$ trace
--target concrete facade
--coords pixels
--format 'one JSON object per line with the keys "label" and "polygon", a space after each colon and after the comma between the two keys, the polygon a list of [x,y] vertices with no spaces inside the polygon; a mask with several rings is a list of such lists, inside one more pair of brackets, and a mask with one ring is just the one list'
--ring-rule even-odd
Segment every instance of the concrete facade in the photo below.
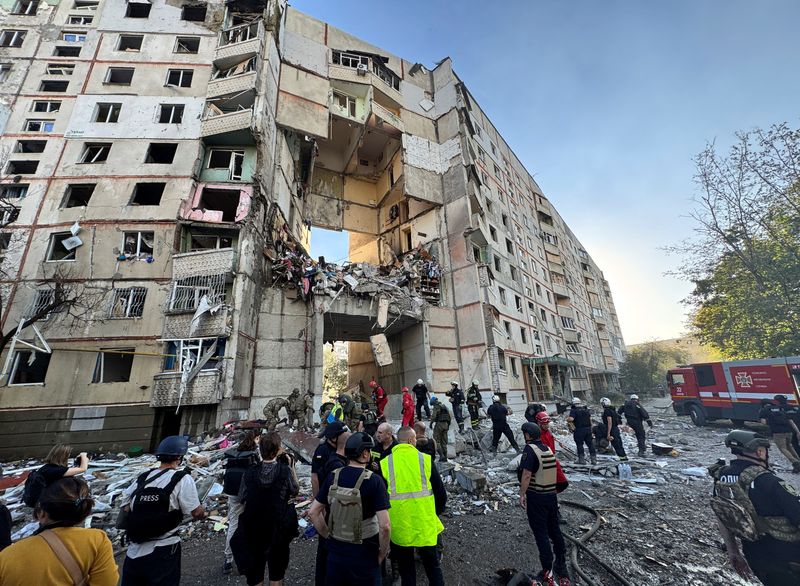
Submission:
{"label": "concrete facade", "polygon": [[[396,408],[400,388],[422,378],[437,392],[478,379],[481,388],[515,407],[536,399],[590,395],[614,387],[624,346],[608,283],[592,259],[477,104],[447,58],[433,70],[395,56],[275,0],[211,0],[199,21],[196,1],[98,2],[22,2],[0,0],[6,46],[0,48],[0,64],[6,65],[0,98],[1,201],[15,208],[2,259],[2,332],[13,331],[54,281],[85,292],[80,320],[60,311],[37,323],[53,352],[47,357],[16,344],[0,386],[0,420],[48,426],[54,432],[37,446],[4,426],[0,457],[64,440],[95,449],[146,448],[167,433],[198,431],[236,418],[259,417],[266,401],[295,387],[322,390],[323,342],[347,341],[351,387],[377,377],[392,394],[389,412]],[[351,261],[387,265],[420,245],[433,253],[442,268],[438,303],[406,312],[384,329],[376,327],[378,303],[350,296],[301,298],[273,284],[271,246],[281,238],[306,251],[315,226],[349,233]],[[393,363],[377,367],[369,336],[385,332]],[[80,245],[69,251],[60,243],[77,224]],[[17,339],[36,342],[32,326]]]}

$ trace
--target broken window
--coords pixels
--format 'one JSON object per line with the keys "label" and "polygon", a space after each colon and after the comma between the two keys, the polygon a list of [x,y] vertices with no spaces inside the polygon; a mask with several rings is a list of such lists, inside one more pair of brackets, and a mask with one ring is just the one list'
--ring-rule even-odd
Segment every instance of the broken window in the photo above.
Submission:
{"label": "broken window", "polygon": [[68,81],[44,80],[40,82],[39,90],[43,92],[58,92],[62,93],[67,91],[69,82]]}
{"label": "broken window", "polygon": [[143,287],[133,287],[115,290],[112,299],[111,306],[107,317],[119,319],[143,317],[143,309],[146,297],[147,289]]}
{"label": "broken window", "polygon": [[519,376],[517,365],[517,359],[513,357],[510,357],[509,361],[510,361],[511,372],[512,376],[516,377],[520,377]]}
{"label": "broken window", "polygon": [[97,163],[104,162],[107,160],[111,147],[111,143],[85,143],[83,152],[79,160],[80,163]]}
{"label": "broken window", "polygon": [[6,205],[0,212],[0,226],[6,226],[11,223],[17,220],[19,216],[19,208],[12,206]]}
{"label": "broken window", "polygon": [[196,4],[187,4],[182,7],[182,12],[181,19],[187,21],[198,22],[202,22],[205,20],[207,9],[207,5],[204,3],[200,3]]}
{"label": "broken window", "polygon": [[[544,241],[554,246],[558,246],[558,240],[556,236],[544,231],[543,230],[542,235]],[[584,270],[588,270],[588,266],[584,265]]]}
{"label": "broken window", "polygon": [[13,199],[24,198],[27,194],[29,186],[28,184],[7,184],[5,185],[0,185],[0,197],[7,199]]}
{"label": "broken window", "polygon": [[215,275],[200,275],[174,281],[169,306],[169,311],[194,311],[198,306],[202,297],[206,296],[212,305],[225,302],[226,274],[217,274]]}
{"label": "broken window", "polygon": [[348,95],[335,91],[333,93],[333,100],[335,105],[343,112],[351,117],[356,117],[356,99]]}
{"label": "broken window", "polygon": [[500,371],[505,372],[506,370],[506,360],[504,351],[500,349],[498,349],[498,367]]}
{"label": "broken window", "polygon": [[118,41],[117,48],[118,51],[124,51],[137,52],[141,50],[143,39],[143,35],[133,35],[121,34]]}
{"label": "broken window", "polygon": [[369,57],[335,50],[332,53],[332,59],[334,64],[357,69],[361,66],[361,70],[369,70]]}
{"label": "broken window", "polygon": [[0,47],[18,48],[22,46],[27,31],[21,30],[11,30],[7,29],[0,31]]}
{"label": "broken window", "polygon": [[0,258],[4,256],[9,247],[11,239],[11,233],[7,232],[0,232]]}
{"label": "broken window", "polygon": [[85,26],[91,24],[93,20],[93,16],[81,15],[69,15],[67,20],[67,24],[74,25],[80,25]]}
{"label": "broken window", "polygon": [[190,54],[194,54],[198,53],[200,45],[200,37],[177,37],[174,53]]}
{"label": "broken window", "polygon": [[50,353],[37,352],[30,350],[19,350],[15,352],[11,372],[9,378],[9,385],[17,385],[44,384],[51,356]]}
{"label": "broken window", "polygon": [[161,199],[166,185],[166,183],[160,182],[156,182],[152,183],[137,183],[134,189],[130,204],[131,205],[159,205]]}
{"label": "broken window", "polygon": [[63,32],[61,38],[63,41],[72,43],[79,42],[84,42],[86,39],[86,32]]}
{"label": "broken window", "polygon": [[208,156],[207,169],[224,169],[228,170],[228,179],[232,181],[238,181],[242,179],[242,171],[244,159],[244,150],[219,149],[211,149]]}
{"label": "broken window", "polygon": [[165,86],[184,87],[191,87],[193,75],[193,70],[189,69],[169,69]]}
{"label": "broken window", "polygon": [[506,305],[506,291],[504,288],[500,287],[498,289],[499,297],[502,303]]}
{"label": "broken window", "polygon": [[118,122],[119,116],[121,109],[121,103],[98,103],[95,115],[94,121],[101,123],[114,123]]}
{"label": "broken window", "polygon": [[245,74],[250,72],[255,71],[256,59],[257,58],[253,57],[228,68],[216,70],[212,75],[212,79],[218,79],[232,77]]}
{"label": "broken window", "polygon": [[154,232],[123,232],[123,242],[122,246],[124,254],[128,256],[150,256],[153,254]]}
{"label": "broken window", "polygon": [[54,121],[50,120],[25,120],[24,130],[28,132],[52,132],[54,127]]}
{"label": "broken window", "polygon": [[504,329],[506,333],[506,336],[510,338],[511,336],[511,323],[508,321],[506,321],[504,319],[503,323]]}
{"label": "broken window", "polygon": [[202,233],[192,232],[189,237],[189,252],[204,250],[210,250],[228,248],[233,248],[233,237],[224,235],[208,233]]}
{"label": "broken window", "polygon": [[39,162],[37,159],[33,161],[9,161],[7,168],[8,175],[35,174],[37,170]]}
{"label": "broken window", "polygon": [[259,31],[259,21],[244,24],[222,31],[219,43],[219,47],[231,44],[244,42],[258,37]]}
{"label": "broken window", "polygon": [[131,18],[148,18],[151,8],[150,2],[146,0],[128,0],[125,16]]}
{"label": "broken window", "polygon": [[107,71],[105,82],[106,84],[121,85],[131,85],[132,80],[134,73],[134,68],[124,68],[110,67]]}
{"label": "broken window", "polygon": [[71,184],[67,186],[64,197],[62,207],[67,208],[87,206],[93,194],[96,184],[92,183],[84,183],[80,184]]}
{"label": "broken window", "polygon": [[159,123],[168,123],[181,124],[184,112],[184,104],[161,104],[159,112]]}
{"label": "broken window", "polygon": [[205,210],[222,211],[222,216],[221,221],[226,222],[234,222],[236,218],[236,213],[239,203],[239,198],[240,194],[239,190],[226,189],[204,188],[202,194],[198,207]]}
{"label": "broken window", "polygon": [[150,143],[144,162],[148,164],[170,164],[173,162],[177,148],[177,143]]}
{"label": "broken window", "polygon": [[102,350],[98,353],[92,381],[92,383],[100,383],[129,382],[135,350],[134,348],[121,348],[119,349],[106,349]]}
{"label": "broken window", "polygon": [[81,47],[61,47],[57,46],[54,50],[53,56],[66,57],[79,57],[81,52]]}
{"label": "broken window", "polygon": [[225,338],[206,338],[204,339],[186,339],[167,342],[166,352],[167,356],[164,362],[164,371],[182,371],[185,366],[194,366],[207,354],[211,353],[211,358],[201,367],[203,371],[215,370],[221,366],[225,349]]}
{"label": "broken window", "polygon": [[573,318],[564,316],[561,316],[561,321],[562,325],[565,329],[574,330],[576,329],[575,323]]}
{"label": "broken window", "polygon": [[18,140],[15,146],[14,152],[19,153],[40,153],[44,152],[47,142],[44,140]]}
{"label": "broken window", "polygon": [[73,10],[96,11],[100,0],[75,0],[73,4]]}
{"label": "broken window", "polygon": [[69,232],[56,233],[51,234],[46,257],[46,261],[50,262],[63,261],[74,261],[76,256],[75,249],[80,245],[80,241]]}
{"label": "broken window", "polygon": [[524,326],[520,326],[520,333],[521,341],[523,344],[527,344],[527,330]]}
{"label": "broken window", "polygon": [[522,312],[523,310],[523,303],[522,298],[521,296],[515,295],[515,306],[518,312]]}
{"label": "broken window", "polygon": [[35,15],[39,4],[39,0],[17,0],[12,10],[12,14],[19,15]]}
{"label": "broken window", "polygon": [[566,342],[566,351],[567,353],[576,354],[580,354],[580,351],[577,343]]}
{"label": "broken window", "polygon": [[9,77],[10,73],[12,69],[12,65],[10,64],[4,63],[0,65],[0,82],[5,82]]}

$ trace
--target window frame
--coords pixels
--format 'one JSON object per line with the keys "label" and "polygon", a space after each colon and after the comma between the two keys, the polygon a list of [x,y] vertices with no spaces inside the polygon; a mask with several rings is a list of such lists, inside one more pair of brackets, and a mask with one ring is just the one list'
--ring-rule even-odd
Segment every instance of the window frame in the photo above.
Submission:
{"label": "window frame", "polygon": [[[103,83],[104,85],[121,86],[126,87],[131,86],[135,73],[135,67],[116,67],[112,66],[107,69],[104,79]],[[126,82],[111,81],[112,74],[118,71],[131,71],[130,79]]]}
{"label": "window frame", "polygon": [[[129,288],[114,289],[107,315],[107,319],[138,319],[143,317],[145,303],[147,298],[147,287],[127,287]],[[115,310],[119,305],[121,300],[124,300],[124,315],[115,315]],[[138,311],[138,314],[132,314]]]}
{"label": "window frame", "polygon": [[[62,100],[33,100],[31,106],[30,111],[38,113],[48,113],[59,112],[62,104]],[[48,109],[42,110],[37,110],[36,108],[37,104],[46,104]],[[58,106],[54,109],[50,109],[52,105]]]}
{"label": "window frame", "polygon": [[[141,258],[142,255],[154,257],[154,249],[155,231],[124,231],[122,234],[122,242],[120,247],[121,253],[129,257]],[[126,248],[126,242],[131,235],[136,239],[136,252],[127,253]],[[151,241],[153,244],[152,246],[147,244],[145,235],[150,234]],[[143,244],[145,248],[150,248],[149,252],[142,250]]]}
{"label": "window frame", "polygon": [[[173,54],[198,54],[200,47],[202,38],[198,36],[177,36],[175,42],[173,49]],[[197,49],[193,51],[191,50],[180,50],[181,44],[188,40],[197,42]]]}
{"label": "window frame", "polygon": [[[115,47],[115,51],[128,52],[140,52],[143,45],[145,35],[139,34],[120,33]],[[139,39],[139,44],[138,48],[134,49],[122,48],[121,46],[125,39]]]}
{"label": "window frame", "polygon": [[[192,84],[193,80],[194,69],[168,69],[167,75],[165,83],[165,87],[173,87],[190,88]],[[179,78],[177,84],[170,83],[170,78],[173,74],[177,74]],[[184,85],[184,78],[188,76],[188,85]]]}
{"label": "window frame", "polygon": [[[45,258],[45,262],[76,262],[76,253],[77,247],[66,251],[65,257],[58,259],[51,258],[58,244],[60,244],[67,239],[73,237],[72,232],[54,232],[49,235],[48,246]],[[64,238],[58,239],[63,236]]]}
{"label": "window frame", "polygon": [[[20,29],[2,29],[0,32],[0,48],[21,48],[23,45],[28,31]],[[6,43],[4,39],[10,38],[10,42]]]}
{"label": "window frame", "polygon": [[[55,122],[54,120],[35,119],[26,119],[23,129],[24,132],[41,133],[52,133],[54,128]],[[37,130],[31,128],[31,124],[37,124],[41,124],[41,129]],[[49,125],[49,129],[46,127]]]}
{"label": "window frame", "polygon": [[[88,142],[84,144],[82,152],[78,162],[80,164],[97,164],[107,162],[113,143],[102,143]],[[100,149],[89,161],[89,151],[94,148]],[[97,159],[105,152],[105,157],[102,159]]]}
{"label": "window frame", "polygon": [[[95,366],[93,373],[91,384],[102,384],[125,383],[130,382],[133,371],[133,367],[135,348],[129,348],[102,348],[98,351]],[[114,354],[120,356],[130,356],[130,370],[126,380],[104,380],[105,360],[105,354]]]}
{"label": "window frame", "polygon": [[[118,123],[121,111],[122,103],[116,102],[98,102],[95,106],[95,110],[93,118],[93,123],[110,124]],[[102,110],[106,107],[108,107],[108,111],[106,112],[105,119],[101,119]],[[115,119],[109,119],[113,117]]]}
{"label": "window frame", "polygon": [[[38,352],[32,349],[25,349],[21,350],[15,350],[11,371],[8,380],[8,386],[45,386],[47,374],[49,370],[49,364],[52,357],[52,353],[44,353]],[[16,377],[22,354],[44,354],[48,356],[47,363],[47,367],[45,368],[44,379],[40,382],[27,382],[21,383],[17,382],[13,382]]]}
{"label": "window frame", "polygon": [[[38,10],[40,4],[40,0],[17,0],[14,5],[10,14],[16,16],[35,16]],[[27,2],[27,6],[25,10],[21,10],[21,5],[25,4]]]}
{"label": "window frame", "polygon": [[[185,104],[181,103],[161,103],[159,107],[157,115],[157,123],[162,124],[182,124],[182,120],[185,113]],[[167,108],[169,109],[169,120],[167,121],[161,120]],[[179,109],[179,120],[174,120],[176,109]]]}
{"label": "window frame", "polygon": [[[244,164],[246,155],[246,151],[242,149],[228,148],[215,148],[209,148],[209,150],[206,162],[206,169],[213,170],[228,169],[228,180],[233,181],[241,181],[244,173]],[[211,161],[212,157],[215,152],[225,152],[230,153],[228,164],[226,167],[211,167]],[[237,177],[235,172],[237,160],[239,161],[239,173]]]}
{"label": "window frame", "polygon": [[63,31],[61,35],[61,39],[63,42],[74,43],[82,43],[86,41],[87,33],[84,31]]}

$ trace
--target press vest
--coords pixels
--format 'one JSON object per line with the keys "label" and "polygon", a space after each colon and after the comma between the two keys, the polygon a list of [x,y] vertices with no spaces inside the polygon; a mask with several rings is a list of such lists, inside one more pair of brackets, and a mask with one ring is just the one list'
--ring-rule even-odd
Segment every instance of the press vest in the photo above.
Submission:
{"label": "press vest", "polygon": [[409,444],[399,444],[393,448],[391,454],[380,462],[383,477],[388,480],[388,489],[391,506],[389,513],[391,524],[391,541],[399,546],[410,547],[418,547],[433,546],[437,544],[437,538],[444,528],[436,513],[434,496],[431,487],[431,479],[432,461],[429,455],[420,453],[415,447]]}
{"label": "press vest", "polygon": [[541,494],[556,493],[557,468],[555,456],[549,448],[543,451],[534,444],[529,444],[529,447],[533,450],[539,461],[539,468],[532,476],[528,490]]}

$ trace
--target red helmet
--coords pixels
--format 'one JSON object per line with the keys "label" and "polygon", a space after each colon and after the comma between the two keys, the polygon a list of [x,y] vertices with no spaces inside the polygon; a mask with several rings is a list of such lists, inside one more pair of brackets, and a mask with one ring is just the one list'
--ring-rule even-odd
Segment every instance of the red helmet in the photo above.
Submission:
{"label": "red helmet", "polygon": [[402,388],[402,392],[408,392],[409,390],[410,389],[406,386],[405,386],[403,387]]}
{"label": "red helmet", "polygon": [[369,386],[373,388],[377,387],[378,385],[376,381],[372,380],[369,382]]}
{"label": "red helmet", "polygon": [[535,419],[537,423],[542,424],[548,424],[550,423],[550,419],[547,413],[545,412],[540,412],[536,414]]}

